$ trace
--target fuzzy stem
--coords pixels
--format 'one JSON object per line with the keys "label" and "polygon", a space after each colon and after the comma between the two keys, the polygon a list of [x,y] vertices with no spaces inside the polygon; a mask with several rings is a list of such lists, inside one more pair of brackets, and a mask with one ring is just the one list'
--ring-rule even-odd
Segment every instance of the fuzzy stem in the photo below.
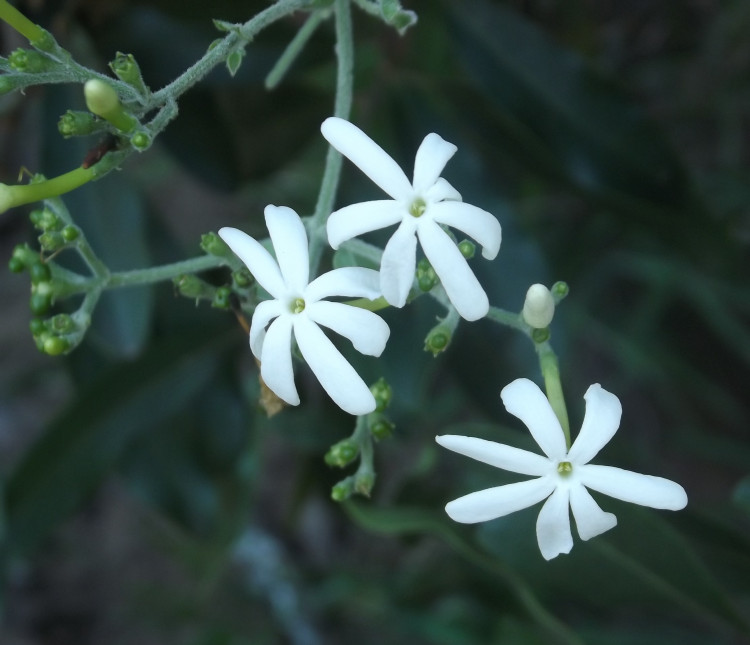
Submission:
{"label": "fuzzy stem", "polygon": [[268,74],[265,80],[265,85],[266,89],[271,90],[275,89],[281,81],[301,52],[317,28],[324,19],[328,17],[328,11],[315,11],[308,19],[293,38],[272,69]]}

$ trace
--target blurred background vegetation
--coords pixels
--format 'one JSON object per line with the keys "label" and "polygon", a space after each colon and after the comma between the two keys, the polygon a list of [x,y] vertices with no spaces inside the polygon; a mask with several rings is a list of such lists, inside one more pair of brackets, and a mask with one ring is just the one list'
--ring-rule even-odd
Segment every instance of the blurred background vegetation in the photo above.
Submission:
{"label": "blurred background vegetation", "polygon": [[[473,263],[494,305],[518,311],[530,283],[566,280],[571,289],[552,326],[574,429],[581,423],[585,387],[597,381],[623,400],[624,422],[599,462],[675,479],[688,490],[689,508],[673,515],[601,500],[621,521],[616,529],[547,564],[539,554],[534,535],[535,508],[474,528],[449,523],[443,505],[464,493],[510,481],[504,473],[437,449],[434,434],[472,434],[534,449],[524,428],[501,408],[499,389],[519,375],[540,379],[529,341],[485,321],[460,326],[449,352],[435,359],[421,348],[438,309],[424,299],[405,310],[386,313],[393,337],[381,361],[363,360],[359,368],[369,381],[384,375],[394,387],[394,435],[376,446],[377,483],[372,498],[337,505],[329,489],[348,472],[329,469],[322,460],[329,446],[352,431],[352,420],[332,405],[304,366],[297,374],[304,404],[268,420],[258,408],[257,370],[234,316],[178,298],[171,285],[106,294],[83,346],[63,360],[38,354],[29,332],[28,277],[0,272],[0,473],[2,487],[2,645],[530,644],[719,645],[750,642],[750,412],[749,164],[750,4],[744,0],[603,1],[577,0],[411,0],[420,22],[403,37],[355,9],[356,79],[353,119],[408,169],[422,136],[434,130],[460,148],[444,174],[468,201],[495,213],[503,225],[504,243],[497,261]],[[198,255],[200,234],[227,224],[264,236],[262,209],[268,202],[312,212],[326,149],[318,126],[332,111],[335,70],[333,25],[325,22],[280,88],[268,93],[262,80],[305,18],[300,14],[264,32],[251,46],[236,78],[219,69],[180,101],[180,115],[148,153],[129,160],[121,170],[64,198],[95,249],[113,269],[137,268]],[[18,6],[54,34],[82,62],[103,71],[117,51],[134,53],[151,88],[160,88],[199,58],[216,35],[211,18],[244,22],[267,3],[226,0],[27,0]],[[78,86],[46,86],[0,98],[0,181],[14,182],[21,166],[52,176],[78,165],[95,140],[63,140],[55,130],[59,114],[85,106]],[[25,208],[0,217],[2,256],[35,237]],[[378,196],[378,190],[351,165],[345,165],[338,205]],[[2,54],[24,44],[5,28]],[[207,277],[219,285],[228,278],[219,270]]]}

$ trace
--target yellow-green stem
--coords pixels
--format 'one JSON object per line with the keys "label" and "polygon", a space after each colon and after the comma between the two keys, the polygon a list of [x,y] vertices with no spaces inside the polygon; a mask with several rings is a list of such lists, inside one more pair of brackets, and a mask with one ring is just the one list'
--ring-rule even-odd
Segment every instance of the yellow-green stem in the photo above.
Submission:
{"label": "yellow-green stem", "polygon": [[0,184],[0,214],[13,207],[39,201],[66,193],[94,179],[97,173],[94,165],[88,168],[80,167],[52,179],[20,185],[10,185]]}
{"label": "yellow-green stem", "polygon": [[45,37],[45,33],[43,29],[31,21],[5,0],[0,0],[0,18],[22,35],[27,38],[32,45],[42,41]]}
{"label": "yellow-green stem", "polygon": [[560,423],[564,433],[567,447],[570,448],[571,442],[569,423],[567,411],[561,384],[557,357],[547,341],[536,345],[537,353],[539,357],[541,371],[544,379],[546,392],[548,400]]}

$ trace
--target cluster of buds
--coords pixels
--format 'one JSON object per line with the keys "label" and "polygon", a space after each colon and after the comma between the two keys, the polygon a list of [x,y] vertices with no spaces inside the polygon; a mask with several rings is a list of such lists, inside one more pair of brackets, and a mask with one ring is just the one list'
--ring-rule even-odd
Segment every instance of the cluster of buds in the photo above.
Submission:
{"label": "cluster of buds", "polygon": [[360,462],[357,471],[334,485],[331,492],[332,499],[339,502],[344,501],[355,494],[369,497],[375,482],[375,475],[373,465],[373,443],[389,437],[392,433],[395,426],[385,413],[392,399],[392,387],[382,378],[369,388],[376,401],[376,407],[374,411],[358,419],[356,428],[352,436],[333,444],[325,456],[325,461],[328,466],[343,468],[359,458]]}

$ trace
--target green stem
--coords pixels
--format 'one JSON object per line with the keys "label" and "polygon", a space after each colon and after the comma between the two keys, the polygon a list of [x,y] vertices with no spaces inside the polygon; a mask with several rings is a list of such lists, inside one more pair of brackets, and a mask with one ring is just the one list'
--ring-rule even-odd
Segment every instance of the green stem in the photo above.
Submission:
{"label": "green stem", "polygon": [[545,384],[546,394],[552,408],[560,422],[565,438],[568,449],[571,447],[571,440],[568,416],[560,379],[558,359],[549,342],[546,341],[535,345],[540,364],[541,369]]}
{"label": "green stem", "polygon": [[205,77],[216,66],[224,62],[229,54],[238,47],[245,45],[267,26],[301,8],[306,4],[306,0],[280,0],[278,2],[264,10],[229,34],[217,45],[211,49],[199,60],[176,79],[153,95],[152,105],[159,105],[182,94]]}
{"label": "green stem", "polygon": [[328,11],[319,10],[311,14],[308,19],[294,37],[265,79],[265,86],[267,90],[272,90],[276,88],[318,27],[324,19],[328,17]]}
{"label": "green stem", "polygon": [[[335,9],[337,68],[337,82],[334,109],[334,116],[345,119],[350,117],[353,94],[353,76],[354,50],[350,4],[350,0],[336,0]],[[314,215],[309,221],[310,243],[310,263],[312,274],[316,274],[325,243],[325,222],[332,211],[341,171],[342,157],[340,153],[329,145],[326,159],[326,163]]]}
{"label": "green stem", "polygon": [[523,321],[521,316],[517,313],[511,312],[495,307],[490,307],[487,318],[508,327],[522,331],[528,335],[530,334],[530,327]]}
{"label": "green stem", "polygon": [[225,264],[225,260],[216,256],[206,255],[165,265],[143,269],[111,273],[104,288],[114,288],[144,285],[170,280],[180,275],[196,273],[221,266]]}
{"label": "green stem", "polygon": [[15,30],[28,39],[31,44],[41,42],[45,37],[45,33],[43,29],[31,21],[14,7],[5,0],[0,0],[0,19],[4,21]]}
{"label": "green stem", "polygon": [[87,168],[80,167],[52,179],[18,185],[10,185],[0,184],[0,214],[13,207],[39,201],[66,193],[79,187],[95,178],[98,174],[95,165]]}

